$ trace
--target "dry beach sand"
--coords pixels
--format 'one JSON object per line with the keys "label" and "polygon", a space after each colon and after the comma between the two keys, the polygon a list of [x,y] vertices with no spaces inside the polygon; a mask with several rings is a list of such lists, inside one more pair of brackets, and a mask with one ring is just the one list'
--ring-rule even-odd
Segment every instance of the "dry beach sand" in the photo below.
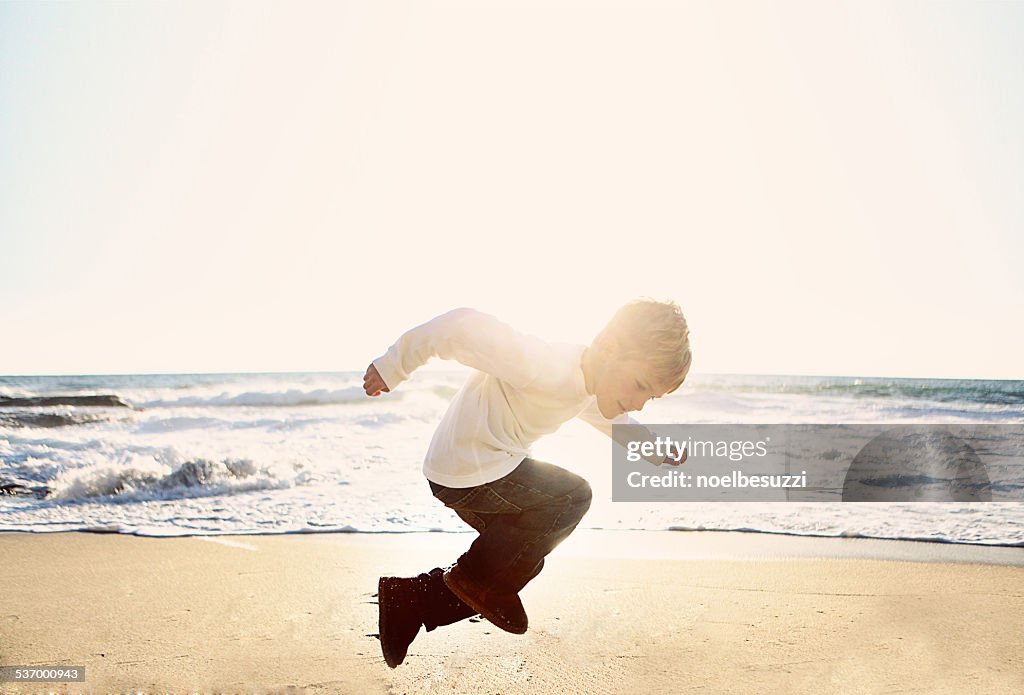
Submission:
{"label": "dry beach sand", "polygon": [[857,539],[820,539],[738,533],[579,531],[553,552],[542,574],[522,592],[532,625],[525,636],[507,634],[478,619],[419,635],[403,665],[389,670],[379,653],[374,596],[378,574],[411,574],[453,561],[474,534],[334,534],[151,538],[92,533],[0,534],[0,665],[85,665],[87,681],[67,684],[0,684],[3,693],[66,692],[483,693],[921,693],[1024,694],[1024,551],[1013,549]]}

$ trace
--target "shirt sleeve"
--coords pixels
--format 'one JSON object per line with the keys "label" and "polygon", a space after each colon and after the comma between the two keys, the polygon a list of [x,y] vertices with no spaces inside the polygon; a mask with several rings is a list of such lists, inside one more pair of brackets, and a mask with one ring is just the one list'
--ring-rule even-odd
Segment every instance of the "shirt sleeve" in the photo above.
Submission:
{"label": "shirt sleeve", "polygon": [[[645,426],[624,412],[612,419],[607,419],[602,415],[595,399],[589,406],[580,413],[578,417],[591,425],[624,447],[631,441],[654,441],[655,435]],[[655,457],[644,457],[646,461],[654,465],[660,465],[663,461],[663,457]],[[617,428],[613,428],[613,425],[621,425]]]}
{"label": "shirt sleeve", "polygon": [[445,313],[404,333],[384,354],[372,361],[386,386],[392,391],[432,357],[457,361],[467,366],[491,374],[517,388],[525,386],[536,378],[550,348],[546,343],[531,335],[520,333],[490,314],[463,307]]}

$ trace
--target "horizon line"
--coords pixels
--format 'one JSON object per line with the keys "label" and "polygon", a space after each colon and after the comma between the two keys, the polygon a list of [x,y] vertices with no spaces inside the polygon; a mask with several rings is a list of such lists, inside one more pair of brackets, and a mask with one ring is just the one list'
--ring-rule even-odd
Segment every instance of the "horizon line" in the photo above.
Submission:
{"label": "horizon line", "polygon": [[[0,378],[77,377],[167,376],[252,375],[319,374],[340,374],[361,372],[364,368],[344,370],[312,370],[224,371],[219,370],[199,371],[110,372],[0,374]],[[947,380],[952,381],[1024,381],[1024,378],[1000,377],[904,376],[884,375],[844,374],[735,372],[692,372],[690,376],[719,376],[808,378],[869,379]],[[451,372],[456,373],[473,369],[462,364],[445,368],[426,366],[417,371],[436,372]]]}

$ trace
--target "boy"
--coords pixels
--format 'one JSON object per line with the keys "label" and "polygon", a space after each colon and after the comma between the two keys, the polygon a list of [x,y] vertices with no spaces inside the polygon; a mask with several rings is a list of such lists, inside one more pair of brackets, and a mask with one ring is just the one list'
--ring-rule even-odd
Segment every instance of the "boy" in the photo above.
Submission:
{"label": "boy", "polygon": [[[480,533],[468,550],[448,569],[437,568],[412,578],[380,577],[378,589],[380,643],[386,663],[393,669],[402,662],[421,625],[428,631],[479,614],[503,630],[523,635],[529,623],[518,592],[543,569],[545,556],[570,535],[592,503],[588,481],[562,468],[530,458],[529,445],[577,415],[611,437],[613,424],[633,425],[622,429],[634,440],[651,434],[625,413],[640,410],[648,400],[673,392],[685,380],[691,361],[687,322],[676,303],[639,299],[624,305],[589,346],[547,342],[518,332],[492,316],[469,308],[454,309],[408,331],[367,368],[363,387],[369,397],[392,391],[430,358],[454,359],[476,370],[451,402],[429,446],[422,469],[434,496]],[[684,462],[685,451],[652,464]]]}

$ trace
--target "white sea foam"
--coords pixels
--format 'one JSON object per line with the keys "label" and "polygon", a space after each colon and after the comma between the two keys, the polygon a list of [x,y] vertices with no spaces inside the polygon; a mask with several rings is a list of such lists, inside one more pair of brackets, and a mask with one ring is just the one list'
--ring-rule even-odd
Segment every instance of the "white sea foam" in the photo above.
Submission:
{"label": "white sea foam", "polygon": [[350,387],[338,389],[289,389],[282,391],[248,391],[240,393],[223,392],[216,394],[183,395],[172,399],[161,398],[132,404],[139,408],[219,407],[240,406],[261,407],[306,406],[355,403],[363,401],[366,397],[361,387]]}

